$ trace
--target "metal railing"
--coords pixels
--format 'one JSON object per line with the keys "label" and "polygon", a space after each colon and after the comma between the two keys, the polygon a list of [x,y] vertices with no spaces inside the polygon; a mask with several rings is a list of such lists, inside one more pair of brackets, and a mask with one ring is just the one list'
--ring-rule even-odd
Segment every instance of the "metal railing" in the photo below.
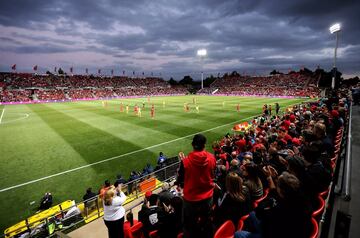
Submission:
{"label": "metal railing", "polygon": [[[79,227],[89,222],[97,219],[103,216],[103,204],[98,194],[97,196],[72,205],[64,210],[61,205],[57,205],[59,210],[55,212],[47,217],[31,222],[27,218],[24,225],[20,225],[16,228],[0,236],[8,238],[18,236],[19,234],[28,233],[30,237],[57,237],[66,231],[70,231],[75,227]],[[123,205],[124,206],[129,205],[126,210],[131,210],[142,203],[143,201],[130,204],[142,196],[148,191],[152,191],[160,187],[163,182],[167,182],[175,179],[179,163],[178,157],[168,158],[169,165],[167,165],[135,180],[125,183],[122,187],[123,192],[127,195],[127,199]],[[76,212],[72,215],[68,215],[69,211],[75,207],[79,208],[80,213]],[[49,233],[50,226],[53,226],[53,232]],[[60,233],[56,233],[56,231],[61,231]]]}
{"label": "metal railing", "polygon": [[352,138],[352,103],[351,101],[349,108],[349,120],[347,138],[346,157],[346,165],[345,172],[346,170],[345,177],[345,191],[344,200],[346,201],[350,201],[351,199],[350,188],[351,190],[351,157],[352,155],[351,150],[352,146],[351,142]]}

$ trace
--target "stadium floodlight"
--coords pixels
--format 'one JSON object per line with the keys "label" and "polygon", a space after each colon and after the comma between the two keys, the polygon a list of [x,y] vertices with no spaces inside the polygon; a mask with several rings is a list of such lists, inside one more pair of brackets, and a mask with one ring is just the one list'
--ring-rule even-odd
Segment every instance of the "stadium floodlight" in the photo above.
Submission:
{"label": "stadium floodlight", "polygon": [[197,51],[197,55],[201,57],[203,57],[207,55],[207,50],[205,49],[200,49]]}
{"label": "stadium floodlight", "polygon": [[337,24],[332,25],[329,29],[331,33],[332,34],[340,31],[341,29],[341,25],[339,23],[335,23]]}
{"label": "stadium floodlight", "polygon": [[200,57],[201,61],[202,70],[201,73],[201,89],[203,89],[203,76],[204,78],[203,69],[203,59],[207,54],[207,50],[205,49],[200,49],[197,51],[197,55]]}
{"label": "stadium floodlight", "polygon": [[329,28],[331,34],[337,33],[336,34],[336,43],[334,51],[334,61],[333,68],[334,74],[332,79],[331,88],[334,89],[335,87],[335,81],[337,69],[336,66],[337,51],[338,45],[338,34],[341,30],[341,25],[338,23],[337,23],[333,25]]}

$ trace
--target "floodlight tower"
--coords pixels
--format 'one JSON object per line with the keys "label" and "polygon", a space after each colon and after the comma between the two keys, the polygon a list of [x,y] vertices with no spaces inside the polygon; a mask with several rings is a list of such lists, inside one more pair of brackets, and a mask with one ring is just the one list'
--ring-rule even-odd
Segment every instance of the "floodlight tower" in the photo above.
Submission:
{"label": "floodlight tower", "polygon": [[205,49],[200,49],[197,51],[197,55],[200,57],[202,70],[201,73],[201,89],[203,89],[203,75],[204,77],[203,70],[203,61],[207,54],[207,50]]}
{"label": "floodlight tower", "polygon": [[335,87],[335,81],[337,69],[336,66],[337,51],[338,45],[338,35],[341,30],[341,27],[339,23],[337,23],[333,25],[329,28],[331,34],[334,34],[335,32],[336,38],[336,43],[334,51],[334,61],[333,68],[334,74],[333,76],[331,86],[333,90]]}

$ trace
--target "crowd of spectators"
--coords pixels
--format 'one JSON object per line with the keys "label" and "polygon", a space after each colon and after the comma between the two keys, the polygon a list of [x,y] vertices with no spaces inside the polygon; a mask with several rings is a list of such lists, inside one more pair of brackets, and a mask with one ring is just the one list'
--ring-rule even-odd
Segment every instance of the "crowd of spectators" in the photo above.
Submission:
{"label": "crowd of spectators", "polygon": [[83,99],[93,98],[94,99],[103,98],[152,95],[164,95],[187,94],[188,92],[183,86],[172,86],[161,78],[154,77],[134,78],[123,76],[105,77],[101,77],[90,75],[42,75],[11,73],[0,73],[0,102],[26,102],[34,100],[60,100]]}
{"label": "crowd of spectators", "polygon": [[237,95],[251,95],[274,96],[289,96],[312,97],[318,97],[320,94],[320,90],[316,86],[318,77],[306,75],[299,73],[294,73],[290,74],[281,74],[265,77],[256,76],[258,77],[246,76],[229,76],[220,78],[213,82],[209,88],[200,89],[199,93],[209,94],[218,89],[218,91],[214,94]]}
{"label": "crowd of spectators", "polygon": [[15,89],[17,90],[0,90],[0,102],[28,102],[32,100],[31,95],[31,91],[27,90]]}
{"label": "crowd of spectators", "polygon": [[38,101],[39,100],[61,100],[65,99],[65,95],[63,90],[55,89],[51,89],[49,90],[36,90],[35,89],[34,94]]}
{"label": "crowd of spectators", "polygon": [[161,237],[177,237],[178,233],[183,233],[184,237],[213,237],[215,232],[224,222],[229,220],[237,227],[241,219],[245,218],[245,226],[234,234],[236,238],[251,237],[291,237],[306,238],[311,236],[313,212],[319,208],[318,199],[320,193],[327,190],[332,179],[334,164],[332,160],[336,153],[334,145],[336,134],[346,121],[348,103],[347,94],[336,97],[294,106],[285,111],[275,115],[267,113],[253,119],[249,128],[241,133],[227,134],[218,141],[212,143],[212,153],[205,150],[206,139],[202,134],[195,135],[192,142],[193,150],[186,157],[183,153],[179,153],[180,163],[175,189],[168,195],[165,203],[160,194],[153,194],[147,197],[141,210],[138,215],[140,221],[143,225],[143,231],[148,238],[154,232]]}

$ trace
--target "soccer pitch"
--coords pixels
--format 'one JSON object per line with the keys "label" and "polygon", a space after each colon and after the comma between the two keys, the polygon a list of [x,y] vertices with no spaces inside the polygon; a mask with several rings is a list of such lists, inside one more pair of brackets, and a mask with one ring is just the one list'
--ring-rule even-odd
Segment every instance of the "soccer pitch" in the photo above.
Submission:
{"label": "soccer pitch", "polygon": [[[35,212],[41,198],[45,192],[52,192],[54,200],[54,205],[68,199],[73,199],[80,202],[87,187],[92,187],[94,192],[98,191],[105,179],[115,182],[115,176],[120,173],[127,179],[131,170],[140,171],[148,162],[155,166],[160,150],[168,157],[177,155],[179,151],[190,152],[192,136],[201,131],[208,139],[207,147],[211,152],[211,143],[229,132],[234,124],[251,118],[260,114],[263,104],[273,104],[277,101],[283,109],[287,106],[302,102],[304,99],[241,97],[199,96],[151,97],[149,103],[147,98],[136,98],[108,100],[107,105],[100,101],[91,101],[22,105],[0,105],[0,139],[0,158],[1,162],[0,173],[0,227],[2,232],[8,227],[24,219]],[[141,118],[134,114],[134,104],[142,108],[145,103]],[[150,111],[152,103],[155,107],[155,118],[151,118]],[[188,103],[190,111],[184,113],[184,103]],[[195,110],[194,97],[199,108],[199,113]],[[239,102],[241,112],[236,112],[236,106]],[[130,107],[128,115],[125,110],[127,103]],[[123,104],[124,112],[120,112],[120,104]],[[30,205],[30,201],[36,201],[35,205]]]}

